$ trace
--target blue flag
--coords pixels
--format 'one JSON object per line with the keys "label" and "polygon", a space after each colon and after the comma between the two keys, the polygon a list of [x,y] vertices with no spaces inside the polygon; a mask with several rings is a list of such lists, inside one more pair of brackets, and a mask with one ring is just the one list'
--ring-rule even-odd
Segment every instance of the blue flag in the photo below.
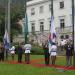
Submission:
{"label": "blue flag", "polygon": [[48,38],[49,46],[49,53],[51,50],[51,46],[53,42],[55,43],[56,36],[56,32],[54,22],[54,18],[52,14],[51,19],[51,24],[50,33]]}
{"label": "blue flag", "polygon": [[10,43],[8,33],[6,29],[5,32],[3,40],[5,49],[9,49],[10,47]]}

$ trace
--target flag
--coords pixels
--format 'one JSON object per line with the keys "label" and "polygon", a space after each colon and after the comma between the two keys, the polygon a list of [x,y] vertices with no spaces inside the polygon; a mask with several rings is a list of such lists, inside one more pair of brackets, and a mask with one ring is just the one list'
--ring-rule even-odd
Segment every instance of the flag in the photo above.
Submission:
{"label": "flag", "polygon": [[48,38],[49,46],[49,54],[51,50],[51,46],[54,41],[55,43],[56,33],[54,22],[54,18],[55,17],[51,16],[51,22],[50,33]]}
{"label": "flag", "polygon": [[9,49],[10,47],[10,43],[8,33],[6,29],[5,32],[3,40],[5,49]]}
{"label": "flag", "polygon": [[24,29],[25,33],[25,43],[27,43],[28,39],[28,21],[27,12],[25,15],[25,31]]}
{"label": "flag", "polygon": [[50,39],[53,43],[54,41],[55,43],[56,33],[54,22],[54,17],[52,15],[51,19],[51,23],[50,34]]}

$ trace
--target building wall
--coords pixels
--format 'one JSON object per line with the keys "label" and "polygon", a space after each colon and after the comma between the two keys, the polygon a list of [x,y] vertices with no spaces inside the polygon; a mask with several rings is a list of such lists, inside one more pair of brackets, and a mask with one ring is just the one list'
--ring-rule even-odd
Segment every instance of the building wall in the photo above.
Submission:
{"label": "building wall", "polygon": [[[44,42],[48,37],[50,29],[50,23],[49,22],[51,18],[51,11],[49,11],[49,4],[51,4],[51,0],[35,0],[27,2],[27,8],[28,22],[28,27],[30,34],[29,36],[31,40],[37,41],[40,43]],[[56,29],[57,35],[57,39],[59,43],[61,39],[60,38],[61,35],[66,35],[66,34],[70,36],[71,39],[72,37],[72,2],[71,1],[73,0],[53,0],[53,4],[54,16],[54,22]],[[64,29],[60,29],[60,19],[63,18],[65,19],[65,28]],[[42,32],[44,33],[40,32],[40,26],[39,22],[42,21],[44,22],[44,32]],[[33,35],[30,33],[32,32],[31,29],[31,23],[35,23],[35,35]],[[64,8],[62,9],[60,9],[60,4],[58,4],[62,1],[64,1]],[[40,14],[39,11],[40,6],[43,6],[44,8],[44,12]],[[35,10],[35,15],[32,16],[31,13],[31,9],[34,8]],[[34,36],[34,38],[32,37]],[[37,40],[36,39],[37,37]]]}

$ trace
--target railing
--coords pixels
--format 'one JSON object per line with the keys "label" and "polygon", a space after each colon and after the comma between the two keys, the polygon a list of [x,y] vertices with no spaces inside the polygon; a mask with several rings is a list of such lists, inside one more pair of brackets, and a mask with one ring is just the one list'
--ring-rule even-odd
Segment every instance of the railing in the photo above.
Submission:
{"label": "railing", "polygon": [[56,32],[60,34],[63,33],[71,33],[72,31],[72,26],[67,26],[69,27],[61,28],[57,27],[56,30]]}

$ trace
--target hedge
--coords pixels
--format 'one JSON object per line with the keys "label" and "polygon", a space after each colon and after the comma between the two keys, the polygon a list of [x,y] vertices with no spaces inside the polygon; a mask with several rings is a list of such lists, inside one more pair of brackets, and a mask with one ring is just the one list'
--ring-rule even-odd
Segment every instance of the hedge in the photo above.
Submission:
{"label": "hedge", "polygon": [[[32,54],[37,55],[35,54],[40,55],[44,54],[44,51],[42,47],[36,46],[32,46],[31,53]],[[15,45],[16,49],[16,55],[18,51],[18,45]],[[24,54],[24,49],[23,52]]]}
{"label": "hedge", "polygon": [[44,54],[44,51],[42,47],[36,46],[32,46],[31,53],[31,54],[35,54],[39,55]]}

